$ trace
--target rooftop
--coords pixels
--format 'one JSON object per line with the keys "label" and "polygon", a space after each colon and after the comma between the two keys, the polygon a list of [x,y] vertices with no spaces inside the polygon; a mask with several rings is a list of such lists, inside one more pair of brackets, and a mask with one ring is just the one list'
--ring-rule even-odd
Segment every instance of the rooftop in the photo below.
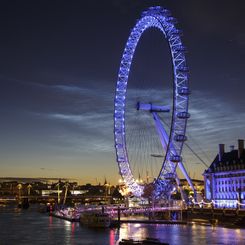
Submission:
{"label": "rooftop", "polygon": [[228,171],[241,170],[245,170],[245,152],[244,150],[239,158],[238,155],[238,150],[231,150],[233,151],[223,153],[221,157],[220,157],[218,153],[214,160],[211,164],[210,167],[204,172],[221,172]]}

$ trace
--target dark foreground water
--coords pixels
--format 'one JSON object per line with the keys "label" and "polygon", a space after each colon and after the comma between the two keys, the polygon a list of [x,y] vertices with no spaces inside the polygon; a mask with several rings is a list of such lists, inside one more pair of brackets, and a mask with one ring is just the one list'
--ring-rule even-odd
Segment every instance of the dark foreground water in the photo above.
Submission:
{"label": "dark foreground water", "polygon": [[157,225],[141,224],[123,224],[120,229],[94,229],[83,227],[78,223],[73,223],[53,217],[50,217],[46,214],[38,213],[35,209],[23,210],[4,208],[0,208],[0,245],[10,245],[47,244],[56,244],[60,245],[64,244],[105,245],[115,245],[123,238],[143,239],[147,237],[157,238],[163,242],[167,242],[172,245],[177,244],[193,244],[197,245],[208,244],[225,244],[229,245],[234,244],[241,244],[245,245],[245,229],[230,229],[217,227],[213,230],[210,226],[184,225],[167,225],[161,224]]}

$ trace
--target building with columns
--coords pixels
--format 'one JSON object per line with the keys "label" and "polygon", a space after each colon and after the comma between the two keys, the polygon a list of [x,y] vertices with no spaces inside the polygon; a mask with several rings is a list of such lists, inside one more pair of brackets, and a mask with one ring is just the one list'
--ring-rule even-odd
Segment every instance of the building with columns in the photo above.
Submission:
{"label": "building with columns", "polygon": [[204,176],[205,196],[206,201],[213,201],[215,207],[226,208],[245,208],[245,159],[244,140],[238,139],[238,149],[235,149],[234,146],[230,146],[230,151],[226,152],[224,143],[219,145],[219,152],[212,163],[208,169],[204,171],[203,176]]}

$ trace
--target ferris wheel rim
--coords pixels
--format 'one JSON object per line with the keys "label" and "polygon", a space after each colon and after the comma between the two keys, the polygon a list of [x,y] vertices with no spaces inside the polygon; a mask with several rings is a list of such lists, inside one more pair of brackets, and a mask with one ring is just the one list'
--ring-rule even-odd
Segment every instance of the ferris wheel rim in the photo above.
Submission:
{"label": "ferris wheel rim", "polygon": [[188,98],[189,92],[188,75],[188,71],[184,54],[185,50],[180,37],[181,32],[174,26],[175,19],[170,16],[170,12],[168,10],[161,7],[151,7],[142,13],[142,17],[137,22],[130,34],[124,50],[120,65],[117,82],[114,104],[114,136],[117,161],[120,173],[123,179],[131,192],[136,196],[141,196],[143,193],[143,187],[136,182],[133,175],[128,157],[128,153],[126,141],[125,124],[125,113],[126,97],[128,78],[135,50],[142,35],[149,28],[155,28],[161,31],[168,43],[171,53],[173,68],[173,106],[171,126],[169,139],[164,161],[158,176],[156,180],[161,182],[164,178],[164,166],[166,166],[166,162],[173,158],[173,151],[171,151],[171,147],[175,147],[175,155],[180,157],[185,138],[186,125],[189,114],[188,111]]}

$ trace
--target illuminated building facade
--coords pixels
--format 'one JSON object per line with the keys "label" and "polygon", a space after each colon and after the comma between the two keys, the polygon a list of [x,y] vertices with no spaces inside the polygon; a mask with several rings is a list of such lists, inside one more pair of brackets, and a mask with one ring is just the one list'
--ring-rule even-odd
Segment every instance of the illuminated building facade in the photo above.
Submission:
{"label": "illuminated building facade", "polygon": [[219,148],[219,152],[210,166],[203,174],[204,175],[205,191],[205,197],[207,201],[212,201],[215,207],[224,208],[245,208],[245,159],[244,140],[238,140],[238,148],[236,151],[232,145],[229,152],[225,152],[225,145],[220,143]]}

